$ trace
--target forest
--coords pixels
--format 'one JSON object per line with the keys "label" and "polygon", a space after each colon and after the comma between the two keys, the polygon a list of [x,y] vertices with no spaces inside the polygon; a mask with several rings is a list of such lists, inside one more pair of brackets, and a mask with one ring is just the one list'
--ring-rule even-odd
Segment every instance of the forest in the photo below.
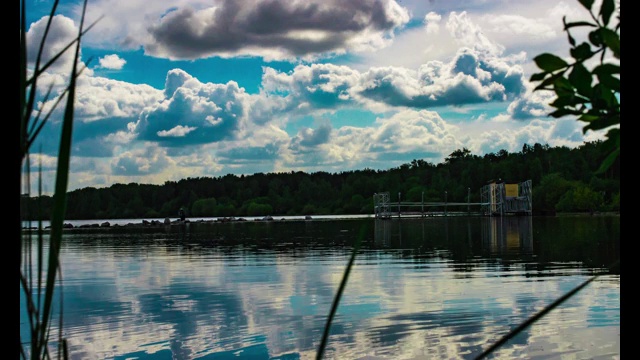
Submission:
{"label": "forest", "polygon": [[[69,220],[113,219],[176,218],[182,208],[189,217],[231,217],[254,216],[373,214],[373,197],[376,192],[402,193],[402,201],[449,202],[480,202],[481,188],[493,180],[514,183],[532,180],[532,213],[581,212],[620,212],[620,192],[619,159],[603,173],[597,171],[607,154],[602,141],[587,142],[577,148],[553,147],[537,143],[533,145],[525,144],[520,152],[510,153],[504,150],[482,156],[474,155],[466,148],[453,151],[442,163],[435,164],[419,159],[385,170],[364,169],[334,173],[293,171],[280,173],[256,173],[252,175],[227,175],[219,177],[198,177],[166,182],[162,185],[129,183],[102,188],[88,187],[68,192],[68,203],[65,218]],[[23,219],[50,220],[53,198],[45,195],[34,197],[21,196]]]}

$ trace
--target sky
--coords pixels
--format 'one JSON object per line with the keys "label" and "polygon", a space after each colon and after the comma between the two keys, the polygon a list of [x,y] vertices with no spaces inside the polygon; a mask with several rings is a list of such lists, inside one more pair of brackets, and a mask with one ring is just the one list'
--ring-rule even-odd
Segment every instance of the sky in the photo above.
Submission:
{"label": "sky", "polygon": [[[78,80],[68,189],[103,188],[118,183],[162,184],[188,178],[299,171],[336,173],[364,169],[386,170],[420,159],[438,165],[454,151],[465,148],[478,156],[501,151],[520,152],[525,144],[576,147],[588,141],[605,139],[605,131],[582,133],[584,124],[571,117],[550,118],[552,93],[535,90],[529,78],[539,70],[532,59],[545,51],[569,59],[569,43],[561,24],[564,15],[568,21],[589,20],[589,12],[576,0],[511,1],[507,0],[446,1],[442,0],[245,0],[182,0],[160,1],[126,0],[88,0],[85,25],[96,23],[82,39],[80,53],[83,70]],[[70,74],[73,52],[67,52],[39,79],[40,108],[54,111],[31,149],[32,171],[41,171],[44,194],[53,193],[63,107],[43,97],[50,84],[57,95]],[[82,12],[81,1],[61,0],[43,51],[46,60],[77,36]],[[28,61],[32,64],[53,2],[48,0],[26,1]],[[587,40],[577,32],[571,34],[580,41]]]}

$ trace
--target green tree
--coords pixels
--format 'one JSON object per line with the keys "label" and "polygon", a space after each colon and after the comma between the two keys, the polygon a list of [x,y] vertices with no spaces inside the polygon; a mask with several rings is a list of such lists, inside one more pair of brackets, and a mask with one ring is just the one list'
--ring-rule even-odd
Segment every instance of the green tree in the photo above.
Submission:
{"label": "green tree", "polygon": [[620,191],[612,196],[612,200],[611,201],[609,210],[614,211],[619,211],[620,209]]}
{"label": "green tree", "polygon": [[570,212],[574,211],[581,212],[593,212],[603,207],[604,201],[602,194],[594,191],[586,185],[579,182],[571,189],[566,192],[559,200],[556,206],[556,210],[563,212]]}
{"label": "green tree", "polygon": [[235,216],[237,211],[234,205],[230,203],[226,203],[224,204],[220,204],[216,205],[213,215],[215,216],[230,217]]}
{"label": "green tree", "polygon": [[191,208],[191,214],[194,216],[204,217],[213,216],[216,208],[217,202],[215,198],[208,198],[206,199],[199,199],[194,202]]}
{"label": "green tree", "polygon": [[421,202],[423,199],[423,195],[426,189],[422,186],[414,186],[408,191],[407,192],[405,198],[406,201],[417,202]]}
{"label": "green tree", "polygon": [[567,180],[558,173],[553,173],[543,177],[539,185],[533,188],[532,201],[535,208],[542,210],[556,210],[556,205],[560,199],[566,192],[570,190],[572,186],[571,182]]}
{"label": "green tree", "polygon": [[262,204],[254,202],[250,202],[248,206],[247,207],[247,211],[246,211],[248,216],[254,216],[269,215],[273,213],[273,209],[271,205],[269,204]]}
{"label": "green tree", "polygon": [[[551,53],[542,53],[534,58],[536,65],[543,71],[532,75],[530,81],[539,82],[534,91],[547,90],[555,92],[556,98],[550,105],[556,109],[548,115],[557,118],[569,115],[576,116],[578,120],[586,123],[582,131],[607,129],[605,144],[608,154],[598,171],[604,172],[619,158],[620,148],[620,17],[618,8],[617,24],[610,24],[616,5],[614,0],[603,0],[597,14],[593,10],[594,0],[578,0],[589,11],[592,21],[565,22],[567,17],[563,17],[564,30],[568,36],[572,61],[568,62]],[[584,27],[592,29],[588,34],[588,41],[577,43],[571,32],[572,28]],[[595,66],[590,69],[586,66],[595,62]]]}
{"label": "green tree", "polygon": [[351,198],[349,202],[344,206],[344,212],[350,214],[356,214],[360,213],[361,209],[365,206],[368,201],[373,201],[369,199],[365,199],[362,195],[358,194],[354,194]]}
{"label": "green tree", "polygon": [[316,207],[312,204],[308,204],[303,207],[302,212],[301,210],[302,215],[311,215],[316,214]]}

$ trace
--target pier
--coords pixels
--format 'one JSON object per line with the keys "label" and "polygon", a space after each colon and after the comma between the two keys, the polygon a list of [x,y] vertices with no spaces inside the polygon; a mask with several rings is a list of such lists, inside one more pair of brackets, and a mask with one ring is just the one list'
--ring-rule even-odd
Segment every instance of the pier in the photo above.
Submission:
{"label": "pier", "polygon": [[398,201],[394,202],[391,201],[389,192],[375,193],[373,197],[375,218],[385,219],[407,217],[450,216],[493,216],[526,215],[531,216],[532,212],[531,185],[531,179],[520,183],[507,183],[499,181],[493,181],[481,188],[481,202],[471,202],[470,189],[468,189],[467,202],[447,202],[447,192],[444,193],[444,201],[438,202],[424,202],[424,192],[422,196],[423,200],[419,202],[401,201],[401,194],[398,192]]}

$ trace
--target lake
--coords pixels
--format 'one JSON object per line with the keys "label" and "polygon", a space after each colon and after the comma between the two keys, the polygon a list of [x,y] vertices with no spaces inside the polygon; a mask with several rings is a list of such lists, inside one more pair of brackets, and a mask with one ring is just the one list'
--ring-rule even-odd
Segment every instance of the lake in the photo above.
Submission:
{"label": "lake", "polygon": [[[68,339],[71,359],[312,359],[316,355],[330,307],[355,243],[361,245],[331,328],[325,354],[326,359],[472,359],[543,308],[592,277],[597,276],[591,283],[500,347],[488,358],[571,359],[612,359],[620,357],[620,267],[608,268],[619,259],[620,216],[494,217],[447,217],[378,219],[366,218],[228,222],[192,222],[185,225],[65,230],[61,255],[63,284],[64,323],[63,336]],[[21,340],[29,338],[21,290]]]}

